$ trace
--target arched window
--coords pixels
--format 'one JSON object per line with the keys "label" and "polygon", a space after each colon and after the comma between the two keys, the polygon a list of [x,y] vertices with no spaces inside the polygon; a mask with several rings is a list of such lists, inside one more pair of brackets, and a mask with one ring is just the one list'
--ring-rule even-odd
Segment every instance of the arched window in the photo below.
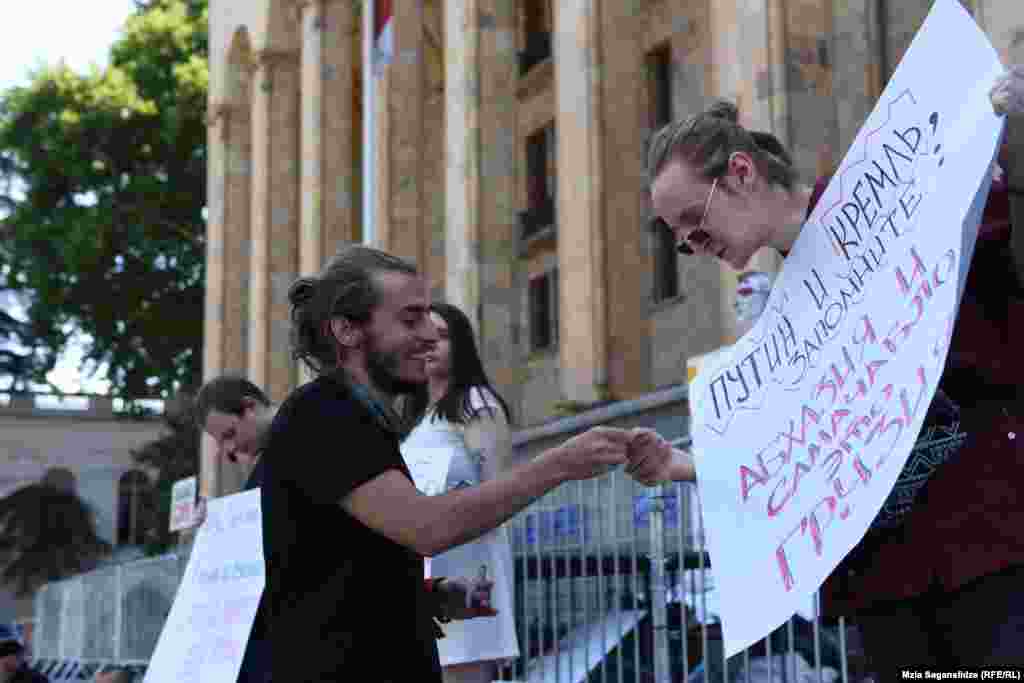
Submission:
{"label": "arched window", "polygon": [[124,473],[120,478],[118,484],[118,522],[117,541],[118,545],[141,545],[144,541],[147,530],[145,520],[148,515],[151,490],[151,482],[145,473],[136,470]]}

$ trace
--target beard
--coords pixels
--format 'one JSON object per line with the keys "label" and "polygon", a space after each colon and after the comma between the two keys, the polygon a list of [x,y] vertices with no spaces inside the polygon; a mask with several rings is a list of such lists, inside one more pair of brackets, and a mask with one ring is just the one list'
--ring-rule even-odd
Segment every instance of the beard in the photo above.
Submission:
{"label": "beard", "polygon": [[398,367],[401,359],[397,352],[382,352],[372,345],[367,352],[367,372],[372,383],[381,391],[394,396],[414,393],[423,386],[424,382],[405,380],[398,375]]}

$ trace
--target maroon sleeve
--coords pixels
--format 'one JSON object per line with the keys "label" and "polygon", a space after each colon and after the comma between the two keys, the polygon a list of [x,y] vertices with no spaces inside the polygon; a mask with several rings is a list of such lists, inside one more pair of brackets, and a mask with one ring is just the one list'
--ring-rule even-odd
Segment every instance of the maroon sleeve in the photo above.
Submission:
{"label": "maroon sleeve", "polygon": [[1024,316],[1024,296],[1014,264],[1010,239],[1011,229],[1008,185],[1005,180],[993,182],[981,224],[951,345],[948,369],[955,371],[970,370],[977,378],[995,385],[1018,384],[1024,382],[1024,363],[1016,348],[1024,339],[1021,321]]}
{"label": "maroon sleeve", "polygon": [[815,183],[809,203],[806,218],[809,218],[828,185],[831,177],[824,176],[817,179]]}

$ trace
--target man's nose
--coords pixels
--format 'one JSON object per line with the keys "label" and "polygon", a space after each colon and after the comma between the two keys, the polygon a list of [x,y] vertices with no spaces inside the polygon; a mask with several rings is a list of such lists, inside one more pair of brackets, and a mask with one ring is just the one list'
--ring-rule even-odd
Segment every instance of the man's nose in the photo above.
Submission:
{"label": "man's nose", "polygon": [[436,327],[431,321],[421,327],[420,337],[423,341],[431,346],[435,345],[439,341],[439,336]]}
{"label": "man's nose", "polygon": [[678,252],[685,255],[690,255],[694,254],[694,248],[687,239],[688,235],[687,231],[680,227],[673,229],[677,250]]}

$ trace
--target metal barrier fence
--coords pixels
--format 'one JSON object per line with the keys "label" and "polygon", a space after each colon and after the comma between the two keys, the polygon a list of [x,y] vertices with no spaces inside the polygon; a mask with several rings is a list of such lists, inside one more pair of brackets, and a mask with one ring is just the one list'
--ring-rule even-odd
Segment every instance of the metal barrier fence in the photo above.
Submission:
{"label": "metal barrier fence", "polygon": [[[815,603],[747,653],[725,660],[714,587],[694,485],[677,483],[647,489],[617,470],[595,480],[565,484],[532,504],[507,523],[514,561],[514,610],[521,657],[501,668],[499,679],[535,683],[627,683],[783,681],[859,681],[861,667],[848,658],[845,622],[827,623],[818,617]],[[43,587],[36,596],[35,661],[43,664],[73,661],[86,664],[145,665],[153,651],[185,568],[186,555],[168,555],[106,568]]]}
{"label": "metal barrier fence", "polygon": [[34,634],[33,653],[37,669],[42,670],[48,665],[56,670],[50,676],[56,676],[57,663],[99,666],[104,664],[145,665],[153,651],[184,571],[186,556],[170,554],[155,558],[140,560],[103,568],[42,587],[35,596],[36,629]]}
{"label": "metal barrier fence", "polygon": [[499,679],[535,683],[627,683],[783,681],[860,681],[862,665],[848,656],[846,622],[842,619],[829,623],[818,617],[817,599],[763,642],[730,659],[724,657],[713,582],[695,485],[676,483],[648,489],[617,470],[592,481],[567,483],[534,503],[507,523],[515,567],[514,592],[520,658],[502,667]]}

